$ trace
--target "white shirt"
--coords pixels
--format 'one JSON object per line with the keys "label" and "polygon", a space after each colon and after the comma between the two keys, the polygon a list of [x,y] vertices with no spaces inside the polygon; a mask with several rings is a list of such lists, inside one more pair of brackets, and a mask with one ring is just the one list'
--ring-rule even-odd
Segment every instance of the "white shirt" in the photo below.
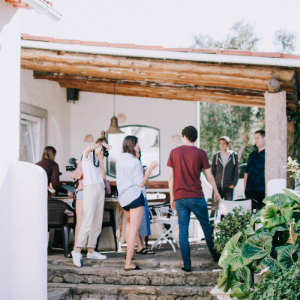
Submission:
{"label": "white shirt", "polygon": [[100,170],[100,164],[97,156],[95,156],[95,162],[96,166],[99,162],[99,167],[95,167],[93,163],[93,152],[90,152],[87,158],[86,159],[85,150],[83,153],[82,163],[83,177],[83,184],[84,186],[96,184],[100,184],[104,185],[103,179]]}
{"label": "white shirt", "polygon": [[118,192],[118,200],[121,206],[123,207],[129,204],[140,196],[142,191],[144,195],[144,189],[138,185],[143,181],[143,169],[140,161],[131,154],[127,153],[123,153],[119,159],[116,163],[116,180]]}

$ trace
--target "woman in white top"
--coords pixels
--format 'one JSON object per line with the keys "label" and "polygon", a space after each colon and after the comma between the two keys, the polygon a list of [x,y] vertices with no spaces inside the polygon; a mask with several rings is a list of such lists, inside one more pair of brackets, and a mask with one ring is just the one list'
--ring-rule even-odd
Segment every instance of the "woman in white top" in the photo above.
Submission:
{"label": "woman in white top", "polygon": [[136,157],[136,153],[139,151],[138,138],[134,136],[126,136],[123,142],[123,153],[122,155],[116,164],[116,177],[118,192],[118,199],[120,204],[124,210],[127,222],[126,227],[126,231],[127,253],[125,266],[124,270],[128,271],[131,270],[137,270],[141,267],[132,264],[132,260],[138,231],[142,219],[145,202],[145,196],[143,193],[143,187],[148,180],[151,173],[159,164],[155,161],[152,162],[147,173],[143,176],[143,169],[140,161]]}

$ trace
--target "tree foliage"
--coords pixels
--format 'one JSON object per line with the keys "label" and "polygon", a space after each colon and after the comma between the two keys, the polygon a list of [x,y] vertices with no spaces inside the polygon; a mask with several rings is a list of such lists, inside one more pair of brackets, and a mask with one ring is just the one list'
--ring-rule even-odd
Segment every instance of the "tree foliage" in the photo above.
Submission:
{"label": "tree foliage", "polygon": [[296,41],[296,37],[297,39],[296,33],[289,32],[285,29],[280,29],[275,32],[273,43],[276,46],[278,46],[278,51],[285,53],[292,54],[296,49],[296,45],[295,47]]}
{"label": "tree foliage", "polygon": [[219,48],[228,49],[249,50],[253,51],[257,50],[257,46],[260,39],[255,33],[255,28],[254,24],[250,23],[246,23],[242,20],[234,23],[230,29],[231,33],[227,35],[225,39],[222,41],[215,40],[213,37],[206,35],[204,36],[200,34],[194,37],[194,48]]}
{"label": "tree foliage", "polygon": [[255,131],[264,128],[264,109],[259,108],[235,106],[219,104],[205,103],[200,103],[200,147],[207,152],[210,160],[212,160],[212,156],[219,150],[219,138],[224,135],[229,136],[231,140],[231,149],[237,152],[239,157],[240,163],[247,161],[249,153],[251,153],[254,149],[252,145],[254,141],[253,136]]}
{"label": "tree foliage", "polygon": [[[238,152],[239,160],[243,157],[243,161],[247,161],[249,153],[253,151],[253,135],[255,131],[264,127],[264,109],[207,103],[200,103],[200,138],[201,148],[205,150],[211,160],[214,153],[219,150],[219,138],[224,135],[228,136],[232,139],[231,146],[232,150]],[[260,38],[256,35],[254,24],[242,21],[238,21],[233,24],[230,32],[223,41],[216,41],[213,37],[200,35],[194,37],[194,47],[199,48],[220,48],[246,50],[256,51]]]}

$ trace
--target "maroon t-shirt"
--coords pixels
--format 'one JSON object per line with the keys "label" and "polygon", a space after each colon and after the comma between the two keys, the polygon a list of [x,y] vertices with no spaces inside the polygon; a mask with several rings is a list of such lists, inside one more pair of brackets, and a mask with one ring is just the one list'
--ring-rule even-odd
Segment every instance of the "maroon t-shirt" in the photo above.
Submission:
{"label": "maroon t-shirt", "polygon": [[204,198],[200,178],[202,168],[206,169],[210,169],[210,166],[206,152],[194,146],[186,146],[184,145],[172,150],[170,154],[167,166],[172,167],[173,169],[174,183],[173,181],[174,200],[185,198]]}

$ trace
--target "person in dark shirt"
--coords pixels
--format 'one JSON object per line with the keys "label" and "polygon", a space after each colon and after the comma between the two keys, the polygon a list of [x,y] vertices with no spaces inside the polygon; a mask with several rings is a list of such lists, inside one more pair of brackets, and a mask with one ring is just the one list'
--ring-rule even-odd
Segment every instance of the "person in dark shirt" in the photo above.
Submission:
{"label": "person in dark shirt", "polygon": [[[73,194],[69,191],[61,186],[59,182],[59,168],[58,164],[53,160],[55,160],[56,150],[53,146],[48,146],[44,148],[42,156],[42,160],[36,164],[44,169],[47,175],[48,181],[48,187],[50,183],[52,183],[52,187],[58,192],[62,193],[67,194],[69,198],[73,198]],[[62,231],[60,230],[55,230],[54,234],[54,238],[52,246],[52,249],[63,249],[63,238]]]}
{"label": "person in dark shirt", "polygon": [[255,142],[258,149],[250,154],[245,171],[244,176],[244,182],[245,194],[246,198],[253,199],[257,200],[260,203],[253,203],[252,209],[258,210],[262,208],[263,204],[263,200],[265,197],[265,131],[261,130],[255,132]]}
{"label": "person in dark shirt", "polygon": [[196,140],[198,135],[196,128],[192,126],[188,126],[182,130],[182,139],[183,146],[176,148],[171,151],[167,165],[169,168],[169,186],[171,207],[177,210],[178,215],[179,233],[179,240],[182,258],[184,263],[183,271],[190,272],[191,270],[190,247],[188,239],[189,231],[190,215],[192,211],[199,221],[203,230],[206,239],[207,245],[210,251],[214,261],[218,261],[219,257],[214,248],[213,237],[213,229],[209,221],[207,204],[205,200],[201,185],[200,176],[202,169],[204,169],[208,180],[213,188],[215,201],[220,200],[220,198],[214,178],[211,171],[210,166],[206,152],[194,146]]}
{"label": "person in dark shirt", "polygon": [[69,191],[61,186],[59,182],[59,168],[58,164],[53,160],[55,160],[56,150],[55,148],[51,146],[47,146],[43,151],[42,158],[42,160],[35,164],[41,167],[46,171],[48,180],[48,187],[50,183],[52,183],[52,187],[58,192],[66,194],[71,198],[73,197],[73,194]]}

